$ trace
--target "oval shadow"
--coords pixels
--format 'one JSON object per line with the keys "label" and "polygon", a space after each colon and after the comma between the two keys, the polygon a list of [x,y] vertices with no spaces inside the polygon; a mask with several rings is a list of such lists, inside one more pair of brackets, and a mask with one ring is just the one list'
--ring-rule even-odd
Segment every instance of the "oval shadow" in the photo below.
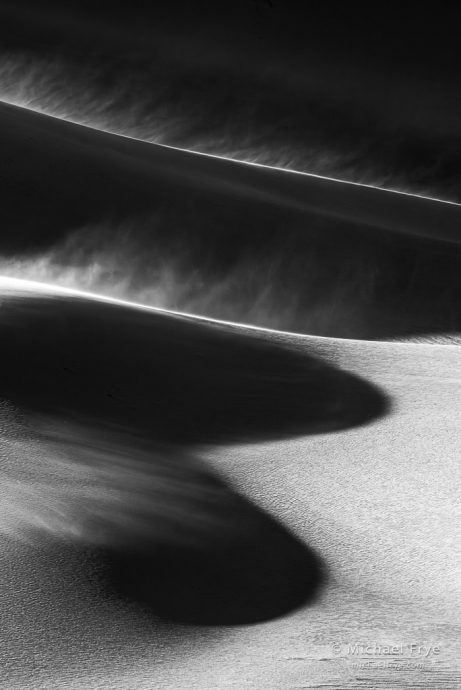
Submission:
{"label": "oval shadow", "polygon": [[235,495],[236,500],[233,514],[229,516],[229,523],[235,523],[226,534],[199,544],[179,545],[165,542],[157,545],[147,545],[143,548],[113,548],[102,551],[106,570],[106,585],[113,594],[138,603],[163,620],[187,625],[224,626],[257,624],[285,615],[311,602],[327,579],[327,572],[318,555],[284,528],[281,524],[241,496]]}

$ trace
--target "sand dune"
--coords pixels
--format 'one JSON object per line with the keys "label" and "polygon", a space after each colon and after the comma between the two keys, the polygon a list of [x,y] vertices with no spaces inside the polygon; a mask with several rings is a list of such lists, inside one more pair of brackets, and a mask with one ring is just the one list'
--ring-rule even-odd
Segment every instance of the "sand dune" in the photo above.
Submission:
{"label": "sand dune", "polygon": [[[217,157],[188,152],[106,133],[2,103],[1,107],[3,170],[7,173],[10,190],[10,203],[14,204],[16,195],[45,195],[42,211],[50,212],[49,183],[53,181],[53,200],[63,214],[71,212],[66,195],[75,194],[78,182],[79,207],[73,209],[77,219],[84,209],[96,213],[113,208],[122,213],[127,202],[152,205],[152,195],[164,195],[170,182],[170,193],[177,195],[184,184],[196,190],[209,190],[223,199],[242,200],[246,199],[284,209],[312,213],[378,228],[457,242],[461,242],[461,205],[445,202],[435,202],[429,199],[308,175],[227,160]],[[28,165],[26,169],[22,155],[26,153]]]}
{"label": "sand dune", "polygon": [[295,4],[256,0],[227,5],[212,2],[117,7],[104,3],[13,3],[5,0],[0,11],[0,213],[0,690],[239,690],[460,688],[461,675],[461,529],[459,448],[461,439],[461,204],[256,164],[266,162],[378,184],[459,201],[458,48],[444,12],[414,13],[336,8],[297,14]]}
{"label": "sand dune", "polygon": [[[454,336],[460,330],[459,206],[187,153],[110,135],[2,104],[0,111],[2,147],[0,190],[5,231],[0,238],[0,438],[3,487],[0,514],[3,592],[2,662],[4,687],[139,688],[322,687],[380,686],[376,669],[354,667],[348,644],[432,644],[442,652],[421,660],[408,652],[393,687],[407,687],[430,678],[432,686],[448,687],[459,680],[458,629],[461,563],[458,545],[459,346],[381,342],[379,338]],[[167,312],[13,278],[46,279],[171,309]],[[170,310],[202,313],[203,319]],[[278,329],[253,329],[244,322]]]}
{"label": "sand dune", "polygon": [[[399,676],[403,683],[423,676],[450,684],[455,677],[460,588],[457,464],[459,401],[459,347],[333,340],[207,323],[2,278],[1,334],[3,507],[1,516],[3,593],[2,662],[8,687],[73,687],[97,687],[102,673],[106,687],[228,688],[244,680],[247,687],[317,686],[327,679],[342,688],[355,687],[357,673],[376,680],[376,670],[353,671],[348,643],[410,644],[430,641],[443,649],[440,655]],[[208,624],[207,606],[223,628],[180,627],[167,619]],[[248,628],[237,625],[264,620],[270,622]],[[338,640],[343,646],[339,656],[330,650]],[[204,572],[211,568],[213,574],[203,589]],[[32,650],[24,662],[21,650]],[[438,460],[443,447],[443,472]]]}
{"label": "sand dune", "polygon": [[154,612],[184,623],[229,625],[263,621],[285,613],[311,598],[326,575],[317,556],[229,488],[199,458],[204,447],[263,441],[335,431],[359,425],[385,413],[388,403],[385,396],[371,385],[316,358],[195,320],[50,289],[2,278],[0,357],[4,364],[1,376],[5,411],[4,434],[8,458],[10,438],[23,464],[7,459],[4,471],[7,493],[2,533],[34,544],[37,532],[75,544],[106,549],[116,589],[132,591],[136,600],[147,600]]}
{"label": "sand dune", "polygon": [[0,110],[2,158],[0,165],[0,201],[2,205],[1,275],[58,283],[165,308],[227,320],[315,335],[375,339],[435,332],[457,332],[461,328],[458,306],[461,290],[459,278],[461,209],[456,205],[186,152],[105,133],[1,103]]}

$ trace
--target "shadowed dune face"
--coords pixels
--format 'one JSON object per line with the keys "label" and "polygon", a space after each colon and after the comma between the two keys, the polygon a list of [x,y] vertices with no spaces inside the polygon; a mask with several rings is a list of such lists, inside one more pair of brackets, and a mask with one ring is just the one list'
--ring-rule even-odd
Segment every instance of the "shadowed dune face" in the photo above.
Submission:
{"label": "shadowed dune face", "polygon": [[[212,472],[200,458],[200,447],[335,431],[370,422],[386,412],[389,404],[380,391],[361,379],[324,363],[319,359],[233,332],[187,319],[111,303],[56,294],[8,285],[6,280],[0,312],[0,348],[3,433],[3,466],[5,501],[0,528],[6,536],[45,544],[50,538],[100,548],[108,590],[138,601],[166,619],[188,623],[212,625],[255,623],[278,616],[311,600],[327,575],[318,556]],[[29,422],[22,421],[14,409],[24,412]]]}
{"label": "shadowed dune face", "polygon": [[[70,1],[47,10],[44,1],[28,10],[14,1],[2,2],[0,87],[6,100],[118,133],[222,155],[231,155],[345,179],[367,180],[375,184],[457,199],[460,144],[456,92],[458,82],[456,48],[448,58],[450,23],[455,28],[459,20],[449,21],[444,11],[443,27],[436,51],[426,52],[433,39],[435,15],[431,11],[429,34],[414,30],[414,13],[399,13],[398,23],[392,10],[381,9],[379,22],[373,21],[365,30],[357,28],[368,21],[362,8],[332,11],[323,4],[310,8],[309,37],[295,10],[268,0],[247,0],[219,6],[211,2],[169,6],[126,5],[119,16],[113,4],[100,11],[101,1],[83,10],[80,5],[70,21]],[[368,59],[351,59],[350,33],[358,34],[353,50],[366,40]],[[408,57],[417,64],[418,76],[408,74]],[[388,51],[389,33],[393,33],[392,51]],[[424,13],[419,6],[418,23]]]}
{"label": "shadowed dune face", "polygon": [[0,103],[0,143],[4,154],[0,162],[0,199],[5,230],[0,239],[0,274],[87,290],[156,307],[288,331],[334,337],[377,339],[424,333],[460,331],[461,282],[459,277],[461,206],[447,204],[194,154],[106,134]]}
{"label": "shadowed dune face", "polygon": [[[330,20],[322,25],[315,7],[298,2],[309,21],[298,21],[295,3],[272,0],[181,2],[150,5],[146,15],[137,0],[123,7],[105,2],[2,0],[0,10],[0,96],[33,109],[0,103],[0,601],[0,687],[23,689],[198,690],[385,687],[451,687],[461,670],[461,490],[461,348],[371,341],[439,338],[454,345],[461,334],[461,206],[145,143],[146,139],[344,178],[460,201],[459,70],[449,10],[369,7],[321,3]],[[423,659],[354,656],[349,643],[437,645],[440,653]],[[167,313],[61,292],[60,285],[161,308]],[[8,277],[42,281],[47,287],[20,285]],[[242,323],[276,329],[263,333]],[[37,115],[40,108],[63,119]],[[138,138],[109,135],[109,129]]]}
{"label": "shadowed dune face", "polygon": [[187,624],[225,626],[263,622],[286,614],[313,601],[328,578],[328,573],[321,559],[315,552],[293,536],[279,523],[245,499],[235,496],[235,506],[229,518],[238,514],[238,520],[245,524],[245,530],[230,537],[221,535],[220,541],[197,548],[164,543],[151,550],[136,551],[113,549],[104,551],[107,577],[107,592],[113,590],[146,606],[165,619]]}
{"label": "shadowed dune face", "polygon": [[179,317],[89,299],[58,296],[52,298],[38,295],[27,299],[4,297],[0,317],[1,338],[0,353],[7,366],[2,375],[2,395],[21,407],[76,420],[97,420],[98,424],[125,425],[162,442],[182,444],[245,442],[343,429],[364,423],[384,413],[387,405],[382,394],[371,385],[348,373],[334,368],[317,359],[249,337]]}

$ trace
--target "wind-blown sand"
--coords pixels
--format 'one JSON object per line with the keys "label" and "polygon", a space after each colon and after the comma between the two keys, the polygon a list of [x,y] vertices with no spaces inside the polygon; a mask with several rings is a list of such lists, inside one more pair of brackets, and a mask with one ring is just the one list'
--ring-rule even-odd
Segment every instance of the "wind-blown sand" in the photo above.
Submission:
{"label": "wind-blown sand", "polygon": [[[7,688],[265,688],[448,687],[459,682],[460,555],[458,546],[459,346],[378,341],[383,338],[459,332],[460,210],[458,206],[196,155],[121,138],[4,105],[0,109],[2,220],[0,282],[0,398],[2,586],[1,681]],[[192,306],[207,319],[184,316],[14,279],[45,279],[154,303],[154,287],[164,287],[162,306],[184,311]],[[354,668],[361,660],[347,647],[356,644],[403,646],[399,669]],[[272,331],[211,320],[215,317],[279,328]],[[425,658],[410,645],[439,646]],[[93,272],[98,261],[108,273]],[[175,267],[168,285],[165,269]]]}
{"label": "wind-blown sand", "polygon": [[[460,589],[457,459],[459,440],[459,347],[335,340],[225,326],[66,293],[28,283],[3,279],[1,308],[3,508],[2,514],[4,620],[1,645],[7,687],[76,687],[114,687],[202,688],[211,687],[316,687],[327,681],[335,687],[357,687],[355,678],[369,676],[366,687],[374,687],[382,670],[353,670],[348,644],[438,644],[442,652],[423,661],[423,669],[387,672],[395,685],[426,677],[433,687],[455,678]],[[195,566],[187,554],[211,548],[213,567],[231,545],[251,538],[251,567],[264,566],[251,599],[226,584],[216,600],[194,580]],[[203,624],[210,597],[224,627],[182,627],[167,622],[172,617]],[[312,585],[317,588],[313,602],[288,617],[283,614],[309,600]],[[231,575],[252,589],[245,570]],[[308,573],[319,566],[323,573],[315,586]],[[262,556],[258,550],[258,535],[272,550]],[[259,620],[269,622],[247,628],[237,624]],[[293,601],[285,600],[285,588],[295,592]],[[342,644],[341,655],[332,652],[332,643]],[[282,559],[282,575],[272,565]],[[165,572],[154,563],[163,558]],[[166,621],[150,617],[151,609]],[[260,597],[255,615],[252,605]]]}
{"label": "wind-blown sand", "polygon": [[2,220],[0,275],[54,283],[178,311],[300,333],[337,337],[383,339],[426,333],[455,332],[461,329],[458,305],[461,298],[459,275],[461,206],[192,153],[113,135],[0,103],[0,197]]}

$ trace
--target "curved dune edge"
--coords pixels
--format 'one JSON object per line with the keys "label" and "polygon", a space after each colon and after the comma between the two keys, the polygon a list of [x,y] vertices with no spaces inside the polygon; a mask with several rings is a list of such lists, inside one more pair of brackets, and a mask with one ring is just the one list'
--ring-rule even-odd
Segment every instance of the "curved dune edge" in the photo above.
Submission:
{"label": "curved dune edge", "polygon": [[226,321],[189,313],[169,310],[111,297],[109,296],[41,282],[0,276],[0,294],[21,295],[32,297],[39,292],[50,295],[65,295],[104,302],[111,304],[131,307],[142,310],[194,320],[199,323],[215,324],[221,327],[235,328],[245,332],[253,333],[272,334],[276,340],[278,335],[309,339],[314,342],[323,343],[334,342],[393,345],[434,345],[457,346],[461,341],[461,335],[447,333],[435,334],[424,334],[419,336],[397,337],[384,340],[374,340],[347,338],[336,338],[272,329],[246,323]]}
{"label": "curved dune edge", "polygon": [[[225,484],[288,531],[300,544],[313,549],[328,569],[329,581],[315,600],[288,615],[254,626],[185,628],[150,617],[144,609],[108,595],[103,588],[101,566],[88,549],[79,550],[55,540],[21,541],[14,532],[2,536],[2,595],[5,601],[0,653],[8,666],[12,687],[24,685],[27,672],[37,688],[63,685],[69,677],[74,688],[95,688],[102,673],[110,690],[153,686],[171,689],[225,687],[223,669],[237,678],[244,673],[249,688],[277,688],[317,679],[319,683],[334,680],[336,688],[354,687],[356,675],[347,656],[347,644],[356,642],[357,630],[371,642],[402,644],[430,642],[444,651],[431,670],[431,680],[453,678],[457,675],[461,545],[458,492],[461,395],[459,348],[318,338],[221,325],[207,325],[141,307],[123,306],[28,283],[2,280],[5,298],[0,309],[0,329],[9,329],[14,345],[5,358],[5,336],[0,340],[3,388],[10,378],[32,436],[15,437],[16,424],[1,430],[3,469],[15,480],[3,485],[11,501],[19,484],[13,472],[33,473],[26,504],[28,516],[37,518],[38,503],[46,495],[48,511],[65,517],[71,507],[79,516],[86,485],[95,486],[85,464],[72,476],[61,449],[73,453],[72,433],[79,433],[92,459],[95,448],[104,456],[104,444],[92,440],[91,414],[104,403],[124,441],[133,442],[125,429],[139,429],[140,410],[130,411],[130,406],[141,400],[136,384],[147,381],[140,352],[127,358],[122,336],[143,338],[144,329],[133,329],[135,316],[155,323],[155,339],[171,333],[166,352],[193,353],[208,334],[247,332],[243,354],[252,343],[268,340],[287,348],[313,367],[312,355],[326,366],[310,370],[322,379],[327,373],[327,364],[362,380],[359,396],[347,399],[356,406],[368,390],[365,408],[374,400],[368,385],[390,397],[392,403],[386,414],[344,426],[269,439],[284,429],[279,413],[288,408],[293,415],[294,389],[279,380],[277,394],[266,406],[257,438],[249,437],[242,418],[230,417],[246,437],[223,443],[199,445],[198,461],[207,465]],[[200,373],[191,383],[190,411],[205,404],[204,425],[212,424],[202,383],[205,364],[198,358],[184,372]],[[48,372],[62,369],[59,416],[42,410],[44,396],[54,395]],[[226,389],[230,392],[250,378],[263,351],[254,344],[256,356],[239,384],[235,357],[226,360],[231,367]],[[213,383],[225,376],[216,366],[228,350],[208,335],[219,346],[203,353],[214,357]],[[41,656],[29,664],[18,651],[46,639]],[[46,494],[33,474],[46,458],[50,471]],[[280,358],[273,374],[298,375],[289,356]],[[92,309],[97,327],[93,332],[73,327],[86,322]],[[342,648],[339,661],[331,646],[339,635]],[[62,363],[58,354],[64,341],[70,345]],[[178,427],[178,401],[175,395],[173,423]],[[58,469],[68,472],[66,492]],[[88,417],[77,418],[81,399]],[[85,321],[75,321],[71,314],[74,307]],[[99,420],[96,424],[104,436],[108,426]],[[111,464],[117,446],[108,444]],[[79,341],[93,346],[71,349]],[[186,430],[188,444],[196,424]],[[118,343],[112,353],[106,342]],[[178,367],[184,358],[172,355]],[[224,430],[216,427],[215,442]],[[33,442],[36,429],[44,434]],[[106,397],[107,389],[119,399]]]}
{"label": "curved dune edge", "polygon": [[268,515],[231,488],[199,458],[203,447],[227,446],[334,432],[368,423],[387,412],[388,400],[377,387],[308,353],[297,352],[235,329],[123,303],[19,281],[0,280],[0,395],[4,441],[4,499],[0,522],[0,535],[33,545],[46,544],[48,538],[83,548],[102,549],[108,568],[107,579],[121,598],[127,596],[167,620],[187,624],[218,626],[254,624],[280,617],[310,602],[327,576],[318,555]]}

